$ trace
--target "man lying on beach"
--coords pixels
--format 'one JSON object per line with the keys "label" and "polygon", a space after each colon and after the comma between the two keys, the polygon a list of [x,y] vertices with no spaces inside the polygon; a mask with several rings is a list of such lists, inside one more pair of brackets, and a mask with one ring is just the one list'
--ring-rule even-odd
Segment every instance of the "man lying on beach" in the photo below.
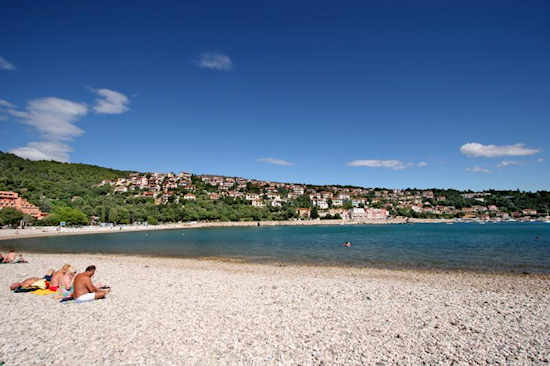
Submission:
{"label": "man lying on beach", "polygon": [[49,269],[45,276],[41,278],[37,277],[32,277],[22,280],[24,281],[12,283],[10,286],[10,290],[14,290],[20,287],[25,288],[32,287],[33,284],[38,281],[43,279],[48,280],[48,278],[52,278],[51,277],[54,272],[54,270]]}
{"label": "man lying on beach", "polygon": [[15,262],[16,256],[15,250],[14,249],[10,249],[5,257],[3,258],[2,263],[11,263]]}
{"label": "man lying on beach", "polygon": [[0,257],[2,257],[1,262],[2,263],[28,263],[28,261],[24,259],[22,254],[16,255],[16,253],[14,249],[10,249],[6,256],[4,258],[0,253]]}
{"label": "man lying on beach", "polygon": [[108,289],[102,290],[93,285],[91,278],[95,273],[96,267],[93,265],[91,265],[86,268],[85,272],[78,274],[75,278],[73,284],[73,294],[72,296],[75,301],[76,302],[80,303],[104,298],[109,291]]}

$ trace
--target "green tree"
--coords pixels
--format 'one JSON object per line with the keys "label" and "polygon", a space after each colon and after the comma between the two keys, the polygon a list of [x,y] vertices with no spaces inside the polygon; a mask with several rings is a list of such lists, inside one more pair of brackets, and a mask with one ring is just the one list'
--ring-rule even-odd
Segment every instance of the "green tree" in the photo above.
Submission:
{"label": "green tree", "polygon": [[61,222],[65,222],[67,226],[68,225],[86,225],[88,222],[88,218],[83,212],[78,209],[69,207],[56,207],[53,213],[46,218],[47,222],[51,224],[57,225]]}
{"label": "green tree", "polygon": [[24,216],[25,215],[21,212],[15,209],[10,207],[7,207],[0,210],[0,225],[5,225],[16,226],[20,223]]}
{"label": "green tree", "polygon": [[315,219],[319,218],[319,215],[317,207],[313,207],[310,213],[310,217],[313,219]]}

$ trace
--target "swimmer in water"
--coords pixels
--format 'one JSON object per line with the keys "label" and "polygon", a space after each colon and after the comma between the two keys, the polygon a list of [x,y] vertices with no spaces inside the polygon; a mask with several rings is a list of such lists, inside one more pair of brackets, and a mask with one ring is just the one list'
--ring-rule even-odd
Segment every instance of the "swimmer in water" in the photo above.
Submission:
{"label": "swimmer in water", "polygon": [[351,242],[347,241],[347,242],[343,244],[344,247],[349,248],[352,246]]}

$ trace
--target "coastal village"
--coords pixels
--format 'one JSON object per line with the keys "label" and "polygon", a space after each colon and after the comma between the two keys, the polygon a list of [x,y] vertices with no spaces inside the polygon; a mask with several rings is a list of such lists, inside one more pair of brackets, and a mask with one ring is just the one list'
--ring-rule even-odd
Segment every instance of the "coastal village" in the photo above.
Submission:
{"label": "coastal village", "polygon": [[[216,175],[196,175],[186,172],[180,173],[132,173],[122,178],[100,181],[95,187],[109,187],[109,194],[141,197],[152,202],[157,206],[170,204],[185,205],[191,201],[203,200],[236,202],[258,208],[267,208],[273,211],[287,209],[293,210],[295,219],[305,220],[316,219],[335,219],[353,221],[382,221],[390,219],[422,218],[427,219],[450,219],[484,221],[519,221],[548,220],[548,213],[529,208],[511,211],[491,203],[491,192],[460,192],[460,200],[464,203],[463,207],[456,207],[453,203],[456,199],[452,200],[439,190],[392,189],[370,188],[331,185],[323,186],[289,183],[285,183]],[[39,221],[49,215],[22,197],[17,192],[7,191],[0,191],[0,209],[8,207],[15,209]]]}
{"label": "coastal village", "polygon": [[446,196],[437,194],[430,190],[409,190],[351,187],[345,187],[336,185],[320,186],[275,182],[252,179],[214,175],[194,175],[185,171],[178,174],[172,173],[134,173],[125,178],[120,178],[114,181],[103,180],[98,186],[108,185],[112,187],[114,193],[124,194],[131,193],[154,199],[156,206],[171,203],[183,204],[187,201],[193,201],[199,198],[212,200],[229,199],[240,200],[254,207],[273,207],[280,208],[291,203],[300,219],[333,218],[352,220],[385,220],[391,217],[406,216],[413,216],[435,218],[453,218],[496,221],[509,220],[528,221],[547,217],[548,213],[529,208],[510,212],[503,210],[495,205],[486,203],[492,194],[487,192],[475,192],[461,193],[462,198],[472,204],[467,207],[458,208],[450,204]]}

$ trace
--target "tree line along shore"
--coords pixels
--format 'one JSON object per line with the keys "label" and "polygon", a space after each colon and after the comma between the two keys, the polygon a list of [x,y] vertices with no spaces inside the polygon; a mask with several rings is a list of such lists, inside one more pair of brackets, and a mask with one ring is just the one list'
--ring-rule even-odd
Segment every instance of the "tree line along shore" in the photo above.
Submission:
{"label": "tree line along shore", "polygon": [[450,189],[390,189],[335,185],[318,186],[306,184],[274,182],[243,178],[212,175],[195,175],[187,172],[175,173],[143,173],[110,169],[97,166],[49,161],[31,161],[9,154],[0,152],[0,190],[7,194],[16,194],[21,203],[18,207],[12,199],[0,197],[0,225],[53,226],[64,224],[69,226],[108,223],[117,225],[144,224],[152,225],[181,222],[207,221],[212,222],[239,222],[317,220],[344,220],[351,221],[423,219],[510,220],[547,220],[550,206],[550,191],[531,192],[490,190],[481,192],[461,191]]}

